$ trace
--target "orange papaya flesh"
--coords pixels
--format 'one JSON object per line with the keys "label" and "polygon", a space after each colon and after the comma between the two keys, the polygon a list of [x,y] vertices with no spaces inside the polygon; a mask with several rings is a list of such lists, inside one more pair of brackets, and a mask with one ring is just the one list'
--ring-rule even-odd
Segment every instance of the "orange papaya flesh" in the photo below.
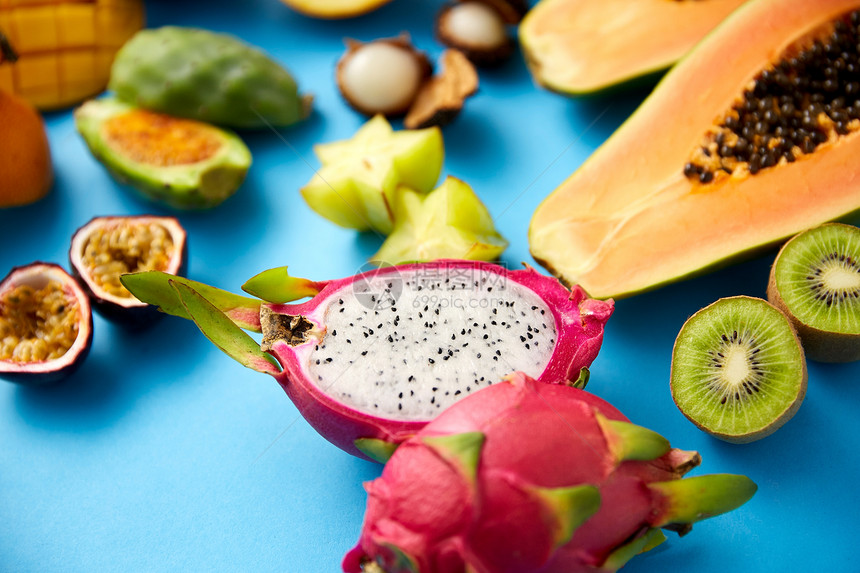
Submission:
{"label": "orange papaya flesh", "polygon": [[745,0],[592,0],[542,0],[527,13],[519,28],[519,38],[527,64],[536,82],[550,90],[571,95],[582,95],[602,91],[665,71]]}
{"label": "orange papaya flesh", "polygon": [[223,139],[215,128],[202,122],[174,117],[141,109],[135,109],[126,113],[117,115],[105,121],[102,132],[108,145],[120,151],[127,158],[141,164],[162,167],[200,163],[214,156],[223,145]]}
{"label": "orange papaya flesh", "polygon": [[[639,108],[593,155],[540,205],[533,216],[528,236],[533,257],[567,284],[578,283],[596,298],[627,296],[693,275],[781,241],[810,227],[860,211],[860,102],[859,86],[848,86],[860,69],[860,55],[857,46],[860,0],[753,0],[734,13],[671,70]],[[768,104],[740,122],[755,131],[757,122],[770,125],[752,138],[760,157],[738,160],[736,149],[712,164],[703,159],[705,146],[712,154],[716,136],[726,133],[725,120],[736,115],[747,99]],[[855,50],[845,58],[836,52],[830,59],[818,57],[804,79],[781,90],[766,81],[786,69],[790,80],[798,76],[791,63],[817,44],[826,57],[839,21],[845,22]],[[774,124],[764,121],[764,110],[778,110],[782,95],[810,106],[808,114],[818,122],[803,135],[797,134],[805,119],[779,113]],[[780,154],[774,153],[773,165],[765,165],[761,158],[775,148],[778,142]],[[825,88],[822,77],[827,74],[846,81]],[[788,134],[777,137],[774,130],[780,125],[788,126]],[[824,103],[812,101],[814,92],[826,94]],[[803,80],[811,77],[819,84],[804,86]],[[833,118],[841,118],[841,128]]]}

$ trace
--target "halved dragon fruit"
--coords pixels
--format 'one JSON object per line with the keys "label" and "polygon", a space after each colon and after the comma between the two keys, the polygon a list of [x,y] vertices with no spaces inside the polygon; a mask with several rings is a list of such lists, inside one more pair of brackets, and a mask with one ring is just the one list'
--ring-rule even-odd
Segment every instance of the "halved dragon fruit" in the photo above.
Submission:
{"label": "halved dragon fruit", "polygon": [[[248,281],[242,289],[268,302],[235,295],[184,279],[153,272],[125,275],[121,282],[141,300],[160,306],[166,312],[193,319],[205,334],[223,350],[248,367],[275,376],[307,421],[331,442],[352,454],[384,462],[396,446],[449,406],[469,394],[498,381],[511,372],[523,371],[540,381],[575,383],[595,358],[601,345],[604,325],[613,311],[613,302],[590,299],[578,286],[571,290],[530,268],[511,271],[495,264],[451,260],[383,268],[338,280],[318,282],[290,277],[284,268],[268,270]],[[263,332],[262,347],[239,328]],[[298,304],[285,303],[310,295],[311,300]]]}
{"label": "halved dragon fruit", "polygon": [[718,474],[680,479],[701,461],[699,453],[674,449],[661,435],[631,422],[610,404],[586,392],[563,385],[541,384],[518,372],[505,382],[481,390],[452,406],[396,450],[379,478],[365,485],[370,497],[359,543],[343,560],[346,573],[590,573],[616,571],[637,554],[666,540],[660,528],[688,533],[692,523],[737,508],[753,496],[757,486],[744,475]]}

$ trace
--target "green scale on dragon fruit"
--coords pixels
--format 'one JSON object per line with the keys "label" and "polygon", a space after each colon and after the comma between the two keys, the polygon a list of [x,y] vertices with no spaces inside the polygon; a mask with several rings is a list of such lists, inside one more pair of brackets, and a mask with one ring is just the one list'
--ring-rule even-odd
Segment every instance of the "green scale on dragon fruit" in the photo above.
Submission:
{"label": "green scale on dragon fruit", "polygon": [[664,529],[686,535],[694,522],[738,508],[754,495],[757,486],[745,475],[715,474],[684,478],[685,474],[701,462],[698,452],[675,449],[659,434],[634,424],[608,403],[583,390],[564,385],[539,383],[522,373],[515,373],[503,382],[484,388],[447,409],[394,452],[379,478],[366,484],[368,503],[359,543],[343,560],[345,573],[590,573],[616,571],[636,555],[665,541]]}
{"label": "green scale on dragon fruit", "polygon": [[[591,300],[580,287],[569,290],[556,280],[528,268],[513,271],[491,263],[451,260],[388,267],[333,281],[314,282],[289,276],[284,268],[267,271],[248,281],[242,288],[267,302],[227,294],[194,282],[153,273],[126,276],[123,283],[142,300],[161,306],[165,311],[192,319],[212,341],[246,366],[274,376],[309,423],[329,441],[355,455],[383,462],[398,445],[453,403],[515,371],[523,371],[540,381],[574,383],[586,374],[602,343],[603,329],[614,308],[612,301]],[[252,340],[241,328],[263,332],[262,345]],[[285,304],[304,296],[312,297],[304,303]]]}

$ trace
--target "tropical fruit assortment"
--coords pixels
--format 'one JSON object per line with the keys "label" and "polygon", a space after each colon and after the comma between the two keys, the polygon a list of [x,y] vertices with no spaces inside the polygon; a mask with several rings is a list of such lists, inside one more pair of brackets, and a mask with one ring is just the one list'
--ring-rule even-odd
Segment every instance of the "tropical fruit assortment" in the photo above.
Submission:
{"label": "tropical fruit assortment", "polygon": [[[272,375],[310,426],[331,443],[353,456],[385,464],[380,477],[367,484],[368,505],[358,543],[341,564],[346,573],[569,573],[614,570],[665,541],[664,529],[686,535],[694,523],[738,508],[753,496],[757,486],[742,474],[684,475],[702,462],[698,452],[680,450],[585,390],[617,298],[651,290],[782,242],[762,298],[744,295],[721,298],[688,318],[673,344],[667,388],[679,412],[702,431],[727,442],[744,443],[766,438],[791,420],[804,402],[810,375],[806,361],[860,361],[860,230],[835,220],[860,210],[856,133],[860,127],[860,0],[640,1],[542,0],[531,7],[517,0],[466,0],[441,7],[432,29],[444,50],[436,63],[405,35],[362,42],[345,38],[347,50],[332,66],[332,83],[350,109],[368,119],[350,138],[314,145],[320,168],[296,193],[318,215],[341,227],[380,236],[373,270],[334,280],[300,279],[279,266],[250,277],[239,295],[187,278],[188,236],[179,218],[161,215],[96,216],[70,237],[69,274],[58,264],[39,262],[14,268],[0,284],[0,378],[35,387],[65,379],[86,359],[93,341],[93,313],[136,330],[167,314],[190,320],[223,352],[252,371]],[[288,128],[309,118],[314,102],[284,65],[262,50],[228,34],[177,25],[143,30],[143,4],[134,1],[44,2],[0,0],[0,125],[12,127],[0,139],[0,208],[29,204],[46,196],[54,177],[48,140],[38,111],[77,104],[73,118],[85,146],[119,184],[162,206],[182,211],[217,207],[238,191],[253,163],[243,132]],[[675,65],[633,115],[535,210],[527,236],[533,257],[553,275],[495,264],[508,246],[476,186],[444,172],[445,129],[478,90],[479,75],[515,56],[516,39],[537,84],[571,96],[623,87]],[[387,4],[386,0],[283,1],[304,16],[333,20],[363,15]],[[108,86],[111,94],[83,103]],[[347,370],[350,384],[336,383]]]}
{"label": "tropical fruit assortment", "polygon": [[138,32],[119,50],[111,69],[109,86],[112,96],[87,102],[75,111],[77,127],[94,156],[101,161],[113,177],[145,198],[179,210],[206,209],[219,205],[234,194],[243,183],[252,161],[251,153],[241,138],[230,130],[285,127],[306,119],[312,109],[312,96],[300,94],[297,83],[287,69],[260,50],[232,36],[201,29],[166,26]]}
{"label": "tropical fruit assortment", "polygon": [[0,31],[7,39],[17,54],[17,62],[0,66],[0,89],[17,94],[41,109],[49,110],[72,106],[104,90],[109,78],[111,66],[116,52],[130,37],[145,25],[144,4],[142,0],[94,0],[83,2],[76,0],[50,0],[35,2],[28,0],[3,0],[0,4]]}

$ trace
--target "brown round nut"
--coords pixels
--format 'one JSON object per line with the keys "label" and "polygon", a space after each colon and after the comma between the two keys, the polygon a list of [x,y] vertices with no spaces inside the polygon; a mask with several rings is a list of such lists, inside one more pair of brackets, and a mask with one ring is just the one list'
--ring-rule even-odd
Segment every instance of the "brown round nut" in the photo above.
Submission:
{"label": "brown round nut", "polygon": [[509,35],[506,22],[500,12],[494,7],[482,1],[475,0],[448,5],[437,15],[436,34],[440,42],[452,48],[458,49],[477,65],[493,65],[505,60],[513,53],[514,39]]}
{"label": "brown round nut", "polygon": [[396,116],[404,114],[410,107],[424,81],[431,74],[431,66],[426,56],[415,49],[411,44],[408,37],[404,35],[398,38],[377,40],[365,43],[347,41],[348,50],[338,63],[336,73],[337,85],[347,103],[356,110],[367,115],[382,114],[388,116]]}

